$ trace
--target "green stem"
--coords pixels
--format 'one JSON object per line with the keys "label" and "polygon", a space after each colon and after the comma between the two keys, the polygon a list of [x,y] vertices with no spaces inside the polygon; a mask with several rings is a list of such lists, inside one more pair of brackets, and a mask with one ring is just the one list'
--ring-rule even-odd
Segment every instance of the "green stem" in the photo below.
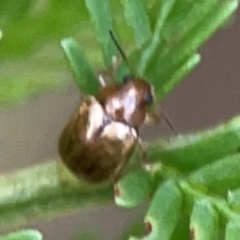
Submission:
{"label": "green stem", "polygon": [[182,135],[165,140],[159,140],[151,144],[147,147],[148,155],[148,161],[152,162],[161,162],[169,166],[176,168],[182,172],[188,172],[194,170],[224,157],[230,155],[237,153],[240,146],[240,116],[236,116],[227,122],[210,129],[201,132]]}
{"label": "green stem", "polygon": [[67,211],[73,210],[88,205],[92,205],[95,203],[108,202],[112,200],[113,196],[111,187],[106,185],[96,186],[91,186],[75,179],[68,173],[62,169],[58,168],[59,164],[55,161],[51,161],[45,163],[30,167],[26,169],[0,176],[0,228],[11,226],[22,225],[44,216],[53,217]]}
{"label": "green stem", "polygon": [[[113,200],[113,186],[108,184],[94,185],[90,185],[77,179],[70,174],[66,168],[55,160],[44,163],[11,173],[0,176],[0,228],[6,226],[21,225],[33,220],[47,215],[53,217],[58,214],[84,206],[108,202]],[[230,156],[238,150],[240,135],[239,136],[240,121],[239,115],[228,122],[209,130],[194,134],[176,137],[167,142],[163,141],[156,141],[149,144],[147,151],[147,155],[149,162],[156,163],[163,163],[159,173],[153,181],[154,186],[164,179],[175,178],[177,173],[184,173],[189,167],[176,170],[180,165],[187,166],[193,161],[192,170],[226,156]],[[131,189],[134,180],[131,177],[128,183],[127,181],[124,188],[129,188],[129,197],[136,196],[135,189]],[[224,180],[215,177],[212,181],[215,185]],[[229,166],[225,167],[225,171],[234,168],[233,163],[229,161]],[[147,191],[152,191],[151,183]],[[158,171],[153,168],[153,172]],[[226,181],[229,181],[225,175]],[[165,168],[170,170],[164,170]],[[235,181],[237,177],[233,179]]]}

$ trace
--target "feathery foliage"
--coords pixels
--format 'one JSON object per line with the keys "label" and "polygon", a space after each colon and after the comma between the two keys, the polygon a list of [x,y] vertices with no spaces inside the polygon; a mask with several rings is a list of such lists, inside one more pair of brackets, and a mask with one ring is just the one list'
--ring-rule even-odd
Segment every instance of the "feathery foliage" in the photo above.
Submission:
{"label": "feathery foliage", "polygon": [[[166,240],[183,239],[211,240],[220,238],[221,230],[224,230],[225,240],[238,240],[240,230],[240,163],[239,144],[240,116],[235,118],[212,129],[187,135],[182,135],[166,140],[158,140],[149,144],[147,151],[148,160],[152,165],[147,172],[141,168],[133,171],[122,178],[116,186],[120,194],[114,198],[117,205],[124,207],[134,207],[147,200],[149,201],[149,207],[144,220],[147,233],[144,237],[136,236],[128,239]],[[237,8],[238,0],[219,1],[215,0],[181,1],[173,0],[148,1],[122,0],[112,3],[106,0],[85,0],[84,17],[90,17],[93,23],[98,41],[106,68],[110,67],[112,56],[118,54],[108,34],[109,29],[113,30],[117,37],[127,44],[130,66],[121,61],[116,73],[116,82],[129,71],[146,78],[155,87],[158,100],[164,98],[200,61],[199,47],[220,27],[224,24]],[[9,225],[10,222],[20,224],[30,217],[35,218],[47,214],[53,217],[61,212],[88,204],[110,201],[113,196],[112,187],[108,185],[94,186],[89,186],[70,177],[64,168],[61,172],[60,178],[54,161],[43,165],[29,168],[16,173],[0,176],[0,190],[5,189],[0,199],[0,226]],[[97,91],[98,85],[92,68],[86,56],[88,52],[81,50],[87,48],[83,43],[78,45],[74,39],[68,38],[60,42],[75,78],[76,84],[84,94],[91,94]],[[68,12],[62,9],[66,22],[62,23],[65,28],[72,19],[67,19]],[[17,6],[28,12],[29,1],[25,1],[25,5]],[[13,22],[19,21],[21,15],[14,15]],[[5,44],[5,53],[11,54],[10,48]],[[57,6],[61,9],[57,1],[51,1]],[[51,35],[50,29],[45,28],[46,32]],[[19,25],[27,23],[25,18]],[[25,44],[26,49],[30,50],[29,44]],[[1,3],[6,9],[8,3]],[[78,8],[72,14],[78,14]],[[8,26],[10,31],[14,27]],[[14,187],[18,183],[18,190]]]}

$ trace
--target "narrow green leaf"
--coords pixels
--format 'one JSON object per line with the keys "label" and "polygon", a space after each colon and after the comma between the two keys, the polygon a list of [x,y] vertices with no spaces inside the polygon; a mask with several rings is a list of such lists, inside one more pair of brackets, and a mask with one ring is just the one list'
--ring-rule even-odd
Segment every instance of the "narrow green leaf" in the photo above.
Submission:
{"label": "narrow green leaf", "polygon": [[240,235],[240,218],[235,218],[237,219],[232,219],[227,223],[226,227],[225,236],[225,240],[238,240]]}
{"label": "narrow green leaf", "polygon": [[157,18],[156,24],[152,38],[151,37],[150,42],[142,52],[142,54],[139,63],[138,62],[137,73],[141,76],[143,76],[145,72],[147,65],[149,61],[155,52],[161,40],[161,32],[163,25],[165,21],[175,2],[175,0],[168,0],[161,4],[160,8],[158,10],[159,12]]}
{"label": "narrow green leaf", "polygon": [[218,0],[198,0],[194,1],[177,1],[172,12],[171,13],[166,23],[163,28],[162,34],[162,38],[168,43],[172,42],[176,43],[181,39],[194,27],[202,20],[204,19],[211,9],[215,8],[214,4],[216,4]]}
{"label": "narrow green leaf", "polygon": [[145,218],[145,223],[150,226],[150,233],[143,239],[150,240],[170,240],[173,232],[179,220],[182,203],[182,195],[178,188],[173,181],[169,181],[159,186],[154,196],[149,209]]}
{"label": "narrow green leaf", "polygon": [[80,91],[85,94],[95,94],[97,90],[100,86],[92,69],[83,51],[75,40],[71,38],[66,38],[61,41],[61,45],[64,51],[65,55],[67,59],[74,76],[75,82]]}
{"label": "narrow green leaf", "polygon": [[128,237],[131,235],[136,236],[140,236],[144,235],[144,234],[143,217],[141,213],[139,216],[136,216],[136,220],[134,220],[134,222],[129,225],[131,226],[127,226],[127,228],[123,230],[123,234],[122,232],[120,239],[119,237],[118,240],[125,240],[136,239],[133,237]]}
{"label": "narrow green leaf", "polygon": [[198,53],[195,54],[187,59],[179,68],[177,68],[169,80],[170,81],[167,81],[163,87],[157,91],[158,93],[157,95],[161,96],[161,98],[164,98],[176,85],[180,83],[180,81],[198,65],[201,59],[201,58],[200,54],[196,54]]}
{"label": "narrow green leaf", "polygon": [[190,220],[190,234],[194,240],[211,240],[218,239],[218,216],[215,210],[209,202],[204,200],[195,200]]}
{"label": "narrow green leaf", "polygon": [[172,56],[170,56],[173,60],[173,62],[177,62],[185,56],[189,55],[190,54],[198,48],[202,43],[208,39],[211,34],[226,21],[226,20],[236,9],[238,5],[238,1],[236,0],[231,0],[227,1],[223,1],[217,2],[217,5],[211,9],[211,10],[203,20],[199,22],[199,24],[194,28],[190,31],[186,37],[170,55],[172,54]]}
{"label": "narrow green leaf", "polygon": [[191,174],[186,178],[191,184],[198,185],[205,187],[210,191],[219,192],[221,193],[229,190],[230,189],[238,187],[240,184],[240,154],[235,154],[226,157],[215,162],[207,165],[194,172]]}
{"label": "narrow green leaf", "polygon": [[238,211],[240,211],[240,188],[235,189],[230,191],[228,191],[228,204],[233,208]]}
{"label": "narrow green leaf", "polygon": [[133,171],[126,175],[118,182],[116,186],[118,190],[119,194],[118,196],[115,196],[115,202],[120,206],[129,207],[133,207],[138,205],[146,200],[150,197],[150,195],[152,188],[151,180],[149,175],[145,170],[141,169],[136,169],[138,170]]}
{"label": "narrow green leaf", "polygon": [[4,20],[5,21],[1,22],[1,25],[5,24],[7,21],[11,22],[14,24],[19,21],[23,18],[28,15],[31,9],[31,0],[23,1],[19,0],[21,1],[14,2],[14,5],[12,1],[3,1],[3,3],[1,3],[0,10],[0,16],[4,18]]}
{"label": "narrow green leaf", "polygon": [[135,0],[130,0],[132,1],[126,0],[121,0],[122,5],[123,3],[124,8],[124,12],[126,19],[128,23],[133,29],[135,36],[135,40],[138,47],[142,46],[151,36],[151,32],[150,25],[149,21],[144,2],[143,1]]}
{"label": "narrow green leaf", "polygon": [[14,227],[29,223],[29,218],[32,221],[41,218],[52,218],[64,212],[71,211],[77,208],[84,207],[87,205],[95,203],[101,204],[100,203],[112,201],[113,197],[113,187],[108,184],[91,185],[74,177],[60,162],[59,158],[54,160],[41,164],[7,174],[0,175],[0,187],[1,191],[0,204],[0,228],[9,227],[10,223],[12,228]]}
{"label": "narrow green leaf", "polygon": [[213,195],[211,192],[212,196],[207,194],[195,186],[190,185],[190,184],[185,181],[180,180],[179,182],[179,186],[187,198],[198,199],[198,201],[203,202],[201,201],[206,202],[211,205],[212,208],[217,211],[218,215],[220,216],[219,221],[219,228],[221,228],[223,223],[224,223],[227,218],[227,220],[240,219],[240,215],[231,209],[225,198]]}
{"label": "narrow green leaf", "polygon": [[150,7],[149,9],[148,7],[148,13],[151,26],[151,29],[155,29],[157,24],[156,18],[157,20],[158,18],[159,13],[159,9],[163,8],[161,7],[167,2],[163,0],[157,0],[159,1],[154,1],[154,2]]}
{"label": "narrow green leaf", "polygon": [[[150,65],[146,72],[146,77],[151,81],[154,86],[158,86],[157,92],[158,92],[157,96],[160,97],[158,90],[162,88],[166,83],[169,79],[169,78],[178,66],[182,64],[183,61],[191,55],[199,48],[201,44],[206,41],[213,32],[223,24],[226,20],[236,9],[238,5],[238,0],[231,0],[229,1],[219,1],[216,6],[216,7],[211,10],[204,19],[197,24],[184,38],[171,49],[167,54],[160,56],[161,51],[166,52],[161,49],[162,46],[159,46],[159,50],[155,51],[155,57],[153,57]],[[158,76],[158,78],[155,77]],[[161,81],[158,80],[161,79]]]}
{"label": "narrow green leaf", "polygon": [[234,153],[238,152],[240,144],[240,116],[237,116],[228,122],[220,125],[212,129],[197,133],[174,137],[167,141],[158,141],[147,148],[148,155],[148,161],[155,162],[161,161],[163,163],[178,169],[181,171],[189,171],[200,167],[206,164]]}
{"label": "narrow green leaf", "polygon": [[42,235],[39,231],[35,230],[23,230],[21,231],[20,231],[12,233],[9,234],[4,236],[0,236],[0,240],[43,240]]}
{"label": "narrow green leaf", "polygon": [[108,0],[85,0],[85,3],[90,13],[91,17],[92,20],[95,26],[96,33],[97,39],[102,49],[102,51],[105,63],[107,67],[111,66],[112,62],[112,57],[116,55],[117,50],[112,41],[109,34],[109,29],[113,30],[112,21],[112,14],[110,9],[109,2]]}

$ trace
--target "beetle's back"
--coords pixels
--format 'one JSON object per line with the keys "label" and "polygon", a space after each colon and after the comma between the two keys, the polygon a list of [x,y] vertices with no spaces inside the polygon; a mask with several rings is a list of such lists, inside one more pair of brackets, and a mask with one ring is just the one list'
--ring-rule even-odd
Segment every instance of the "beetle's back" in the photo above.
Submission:
{"label": "beetle's back", "polygon": [[111,121],[106,124],[104,121],[105,117],[103,112],[98,112],[98,106],[93,105],[97,103],[93,98],[90,105],[88,101],[88,107],[84,110],[83,106],[85,106],[87,102],[83,102],[78,110],[70,120],[63,131],[59,141],[59,153],[65,164],[75,175],[90,182],[100,182],[105,180],[117,178],[116,172],[121,171],[121,166],[123,166],[130,156],[134,149],[138,137],[136,131],[132,128],[122,123]]}

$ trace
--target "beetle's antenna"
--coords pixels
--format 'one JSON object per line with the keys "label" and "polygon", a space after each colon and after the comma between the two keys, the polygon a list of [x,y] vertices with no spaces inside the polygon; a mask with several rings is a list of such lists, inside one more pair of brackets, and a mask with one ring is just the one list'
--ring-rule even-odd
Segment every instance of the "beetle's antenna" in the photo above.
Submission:
{"label": "beetle's antenna", "polygon": [[171,120],[170,119],[162,109],[161,114],[162,116],[165,121],[169,127],[170,129],[174,134],[175,135],[177,135],[178,134]]}
{"label": "beetle's antenna", "polygon": [[116,47],[120,53],[122,57],[129,66],[129,64],[127,58],[124,52],[116,39],[111,29],[109,29],[109,32],[110,36],[114,43]]}

